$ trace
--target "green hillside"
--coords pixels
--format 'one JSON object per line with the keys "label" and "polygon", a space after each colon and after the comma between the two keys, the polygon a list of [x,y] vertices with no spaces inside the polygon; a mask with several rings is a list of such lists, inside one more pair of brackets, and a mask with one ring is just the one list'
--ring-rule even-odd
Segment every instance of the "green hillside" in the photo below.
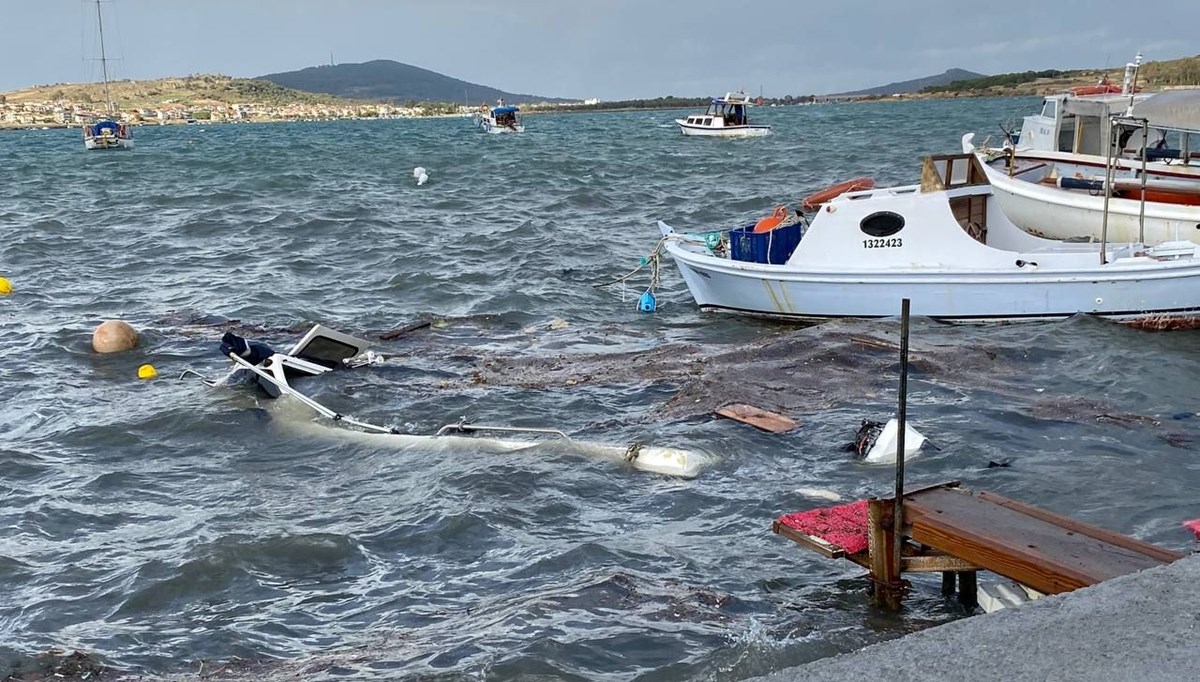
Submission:
{"label": "green hillside", "polygon": [[377,60],[363,63],[317,66],[289,72],[264,75],[260,78],[288,88],[316,93],[325,93],[342,97],[380,101],[405,102],[451,102],[477,104],[482,102],[491,103],[501,98],[510,103],[561,102],[576,101],[538,95],[513,93],[449,77],[429,70],[390,60]]}

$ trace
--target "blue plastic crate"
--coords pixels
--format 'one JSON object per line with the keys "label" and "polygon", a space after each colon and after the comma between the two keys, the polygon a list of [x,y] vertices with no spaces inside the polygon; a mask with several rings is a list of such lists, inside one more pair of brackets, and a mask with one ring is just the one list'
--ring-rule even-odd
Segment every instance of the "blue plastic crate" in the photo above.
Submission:
{"label": "blue plastic crate", "polygon": [[786,262],[800,242],[803,234],[803,226],[800,222],[761,233],[753,232],[754,224],[730,230],[730,244],[731,258],[734,260],[767,264],[782,264]]}

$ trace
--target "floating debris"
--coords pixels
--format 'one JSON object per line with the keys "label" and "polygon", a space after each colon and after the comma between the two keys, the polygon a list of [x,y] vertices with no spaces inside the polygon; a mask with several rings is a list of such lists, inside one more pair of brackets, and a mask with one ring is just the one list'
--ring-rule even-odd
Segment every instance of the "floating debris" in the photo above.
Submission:
{"label": "floating debris", "polygon": [[768,432],[777,433],[784,433],[797,427],[797,422],[785,416],[746,404],[729,404],[716,410],[714,414],[747,424]]}

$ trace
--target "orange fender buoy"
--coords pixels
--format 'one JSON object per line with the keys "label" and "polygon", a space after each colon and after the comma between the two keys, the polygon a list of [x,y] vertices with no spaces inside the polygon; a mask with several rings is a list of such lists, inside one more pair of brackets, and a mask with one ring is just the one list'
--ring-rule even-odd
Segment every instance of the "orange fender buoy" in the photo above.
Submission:
{"label": "orange fender buoy", "polygon": [[771,216],[760,219],[755,225],[753,231],[755,233],[760,233],[767,232],[774,229],[787,219],[787,208],[781,205],[776,207]]}
{"label": "orange fender buoy", "polygon": [[875,182],[871,177],[862,177],[833,185],[809,195],[802,201],[801,208],[805,211],[814,211],[822,204],[829,201],[838,196],[847,192],[865,190],[874,188]]}

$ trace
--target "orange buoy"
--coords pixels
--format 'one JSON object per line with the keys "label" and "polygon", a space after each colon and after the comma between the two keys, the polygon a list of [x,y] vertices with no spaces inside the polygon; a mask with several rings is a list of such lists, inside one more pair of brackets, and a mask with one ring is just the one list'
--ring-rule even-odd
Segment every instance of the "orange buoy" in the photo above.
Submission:
{"label": "orange buoy", "polygon": [[787,219],[787,208],[781,205],[775,208],[772,215],[761,219],[756,223],[752,232],[757,233],[767,232],[774,229]]}
{"label": "orange buoy", "polygon": [[822,204],[829,201],[838,196],[847,192],[865,190],[874,188],[875,182],[871,177],[862,177],[833,185],[808,196],[802,201],[801,208],[805,211],[814,211]]}

